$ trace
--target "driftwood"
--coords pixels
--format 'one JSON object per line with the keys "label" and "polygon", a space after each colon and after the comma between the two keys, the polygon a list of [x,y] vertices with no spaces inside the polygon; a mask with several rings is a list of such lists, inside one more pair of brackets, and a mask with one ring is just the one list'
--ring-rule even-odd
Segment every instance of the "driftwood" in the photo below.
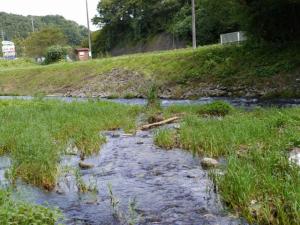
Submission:
{"label": "driftwood", "polygon": [[141,130],[148,130],[152,128],[160,126],[171,123],[179,119],[181,117],[173,117],[168,119],[167,119],[160,122],[153,123],[145,125],[141,127]]}

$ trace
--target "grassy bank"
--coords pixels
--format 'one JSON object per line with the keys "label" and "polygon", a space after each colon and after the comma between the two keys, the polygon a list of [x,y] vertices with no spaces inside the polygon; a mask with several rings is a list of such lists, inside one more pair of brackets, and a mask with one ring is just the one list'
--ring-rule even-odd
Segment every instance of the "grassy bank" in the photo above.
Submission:
{"label": "grassy bank", "polygon": [[252,223],[267,224],[298,224],[300,220],[300,168],[288,162],[288,153],[295,147],[300,147],[300,108],[280,109],[259,109],[249,112],[232,110],[224,117],[210,117],[218,112],[224,112],[221,107],[217,105],[214,110],[207,110],[207,106],[193,106],[189,107],[175,106],[169,108],[166,113],[186,113],[181,125],[181,129],[177,132],[170,130],[160,130],[156,135],[155,141],[158,145],[169,148],[177,146],[190,150],[195,154],[203,156],[218,157],[222,156],[228,159],[224,175],[215,175],[214,177],[223,200],[233,209]]}
{"label": "grassy bank", "polygon": [[[46,66],[18,66],[0,67],[0,93],[6,94],[33,95],[37,93],[53,94],[54,93],[65,93],[69,90],[77,90],[90,83],[105,81],[105,77],[110,74],[112,70],[117,70],[119,74],[125,71],[131,71],[128,75],[128,85],[133,89],[136,84],[136,77],[132,76],[132,82],[130,82],[131,73],[137,73],[141,75],[139,82],[143,80],[154,80],[160,88],[171,87],[177,89],[179,93],[183,92],[187,87],[196,87],[201,83],[219,85],[231,88],[232,86],[237,87],[241,85],[247,87],[254,87],[263,90],[269,87],[274,87],[278,90],[268,94],[291,97],[300,95],[295,87],[296,83],[296,78],[299,78],[300,58],[300,46],[296,45],[283,48],[278,48],[278,46],[258,47],[241,45],[242,46],[227,46],[214,45],[210,46],[201,47],[194,51],[190,49],[140,54],[111,58],[99,59],[86,62],[66,63],[62,63]],[[112,87],[111,92],[121,95],[120,89]],[[137,90],[144,93],[147,90]]]}

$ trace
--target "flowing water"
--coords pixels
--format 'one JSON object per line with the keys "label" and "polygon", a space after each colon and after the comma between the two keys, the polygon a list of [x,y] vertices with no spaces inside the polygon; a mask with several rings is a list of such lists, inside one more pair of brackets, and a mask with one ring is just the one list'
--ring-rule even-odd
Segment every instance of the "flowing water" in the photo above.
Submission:
{"label": "flowing water", "polygon": [[[127,224],[131,221],[135,221],[134,224],[156,224],[171,225],[180,224],[184,225],[217,224],[227,225],[232,224],[246,224],[240,219],[229,215],[222,206],[214,190],[206,172],[201,168],[199,159],[194,157],[188,152],[178,149],[168,151],[156,147],[153,142],[153,133],[140,131],[135,135],[127,135],[120,131],[106,132],[107,142],[101,149],[100,154],[86,159],[85,162],[95,165],[92,169],[83,170],[78,168],[79,157],[75,155],[66,156],[62,158],[61,167],[76,168],[81,174],[82,180],[91,190],[86,194],[78,192],[78,183],[73,172],[66,170],[60,178],[55,191],[49,192],[27,185],[19,183],[14,196],[19,199],[59,207],[65,216],[64,224]],[[9,160],[6,156],[0,159],[0,179],[4,180],[3,171],[9,167]],[[114,210],[111,203],[112,199],[119,202]],[[109,195],[109,187],[110,185],[113,195]]]}
{"label": "flowing water", "polygon": [[[197,104],[205,104],[210,103],[214,101],[219,100],[227,102],[234,106],[239,107],[247,108],[260,107],[270,107],[268,106],[285,107],[300,106],[300,99],[296,98],[297,99],[269,99],[247,98],[241,98],[219,97],[203,97],[196,100],[182,100],[162,99],[161,102],[162,106],[165,107],[172,105],[178,104],[182,105]],[[120,103],[126,104],[137,105],[146,105],[148,100],[139,98],[129,99],[124,99],[120,98],[116,99],[96,98],[91,98],[89,99],[97,100],[101,101],[102,100]],[[56,96],[48,96],[43,99],[54,100],[61,100],[66,102],[81,101],[87,101],[88,98],[62,97]],[[0,100],[16,99],[27,100],[31,100],[35,97],[27,96],[0,96]]]}

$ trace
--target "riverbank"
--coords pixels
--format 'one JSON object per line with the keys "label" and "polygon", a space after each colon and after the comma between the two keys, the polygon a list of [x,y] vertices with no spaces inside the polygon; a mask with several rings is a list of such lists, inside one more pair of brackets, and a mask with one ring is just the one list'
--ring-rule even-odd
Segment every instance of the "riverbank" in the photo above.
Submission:
{"label": "riverbank", "polygon": [[[299,147],[300,108],[268,109],[255,109],[249,112],[233,108],[221,102],[205,105],[175,105],[160,109],[145,109],[139,106],[122,105],[117,103],[92,101],[67,103],[60,101],[34,99],[26,101],[18,100],[0,100],[0,155],[9,155],[12,161],[10,169],[4,174],[14,185],[20,181],[49,190],[53,199],[62,199],[63,192],[57,189],[61,176],[74,167],[74,174],[78,189],[84,192],[90,190],[96,194],[95,184],[90,176],[83,178],[87,174],[96,175],[97,179],[107,178],[122,195],[124,190],[128,193],[126,180],[143,182],[129,188],[144,197],[143,188],[137,188],[143,183],[148,183],[151,187],[155,184],[168,190],[175,184],[173,199],[166,199],[160,204],[165,213],[165,217],[155,219],[155,221],[171,219],[173,222],[180,218],[187,222],[189,217],[184,217],[188,212],[171,217],[170,212],[178,213],[173,206],[178,199],[189,206],[200,204],[195,196],[200,196],[195,187],[189,186],[179,192],[175,188],[183,186],[176,181],[186,180],[185,185],[190,184],[189,179],[198,179],[201,172],[200,164],[193,160],[191,155],[180,150],[172,150],[165,153],[165,149],[182,148],[190,151],[200,157],[224,158],[227,162],[220,165],[221,173],[213,170],[209,173],[227,207],[251,222],[295,225],[300,218],[299,202],[300,170],[298,166],[289,160],[289,153]],[[135,133],[139,125],[135,122],[144,123],[148,120],[169,118],[176,115],[181,117],[180,125],[154,130],[155,143],[164,148],[158,149],[153,146],[151,133]],[[7,204],[7,200],[0,202],[0,212],[8,218],[19,218],[21,222],[23,217],[13,217],[14,213],[23,215],[18,209],[12,210],[13,214],[8,214],[13,207],[13,203]],[[66,159],[67,166],[62,168],[60,164],[64,155],[70,155],[76,159],[75,164],[69,165],[74,161]],[[51,222],[55,220],[57,214],[44,208],[40,208]],[[191,210],[191,221],[198,216],[204,216],[209,212]],[[100,135],[98,131],[117,130],[122,128],[126,133],[113,132]],[[107,140],[105,153],[102,159],[100,148]],[[158,196],[152,196],[140,205],[152,205],[150,201]],[[70,200],[73,208],[74,193],[65,197]],[[143,215],[152,215],[147,206],[143,211]],[[98,203],[88,202],[83,203],[89,208]],[[85,162],[85,168],[79,168],[80,159]],[[126,195],[126,204],[131,196]],[[99,159],[94,155],[100,151]],[[106,193],[107,198],[116,199]],[[78,207],[78,213],[85,209]],[[92,172],[101,171],[101,175]],[[7,196],[4,190],[0,194]],[[189,201],[182,196],[189,196]],[[161,180],[171,182],[164,184]],[[37,192],[40,197],[44,193]],[[121,183],[119,177],[124,177]],[[175,176],[180,176],[175,179],[170,179]],[[82,199],[79,195],[79,205]],[[92,183],[91,187],[85,183]],[[173,156],[175,161],[170,161]]]}
{"label": "riverbank", "polygon": [[261,47],[246,45],[235,46],[237,45],[224,46],[216,45],[201,47],[196,50],[188,49],[132,55],[94,60],[86,62],[66,63],[53,64],[48,66],[28,65],[17,67],[13,65],[0,67],[0,95],[35,95],[39,94],[48,95],[83,97],[123,97],[127,98],[140,97],[146,97],[149,87],[154,84],[158,87],[158,95],[163,98],[184,99],[192,99],[205,96],[253,97],[268,98],[276,97],[295,98],[300,96],[300,60],[300,47],[295,44],[294,46],[282,47],[275,46]]}

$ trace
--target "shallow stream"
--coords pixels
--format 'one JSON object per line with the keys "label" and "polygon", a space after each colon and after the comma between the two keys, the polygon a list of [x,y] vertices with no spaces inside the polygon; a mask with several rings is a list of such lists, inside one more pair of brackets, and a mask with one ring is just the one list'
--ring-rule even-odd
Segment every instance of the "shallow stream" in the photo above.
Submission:
{"label": "shallow stream", "polygon": [[[275,106],[278,107],[285,107],[300,106],[300,98],[290,99],[284,99],[280,98],[274,99],[269,99],[247,98],[241,98],[219,97],[203,97],[195,100],[181,100],[165,99],[161,99],[161,104],[165,107],[177,104],[181,105],[198,104],[205,104],[210,103],[214,101],[219,100],[227,102],[234,106],[246,108]],[[126,104],[137,105],[146,105],[148,100],[139,98],[127,99],[119,98],[115,99],[97,98],[92,98],[90,99],[102,101],[102,100],[120,103]],[[47,96],[43,99],[56,100],[61,100],[66,102],[79,101],[87,101],[88,98],[62,97],[56,96]],[[27,96],[0,96],[0,100],[16,99],[27,100],[31,100],[35,97]]]}
{"label": "shallow stream", "polygon": [[[140,131],[135,135],[127,135],[120,131],[106,132],[107,142],[101,149],[101,153],[84,161],[95,166],[91,169],[83,170],[78,168],[79,157],[75,155],[66,156],[62,158],[61,163],[62,167],[76,168],[81,173],[82,181],[93,190],[85,194],[78,192],[78,187],[74,173],[65,171],[60,178],[55,191],[47,192],[35,187],[19,183],[14,194],[15,198],[47,205],[59,207],[62,211],[66,219],[62,222],[68,224],[100,224],[128,224],[133,220],[137,224],[201,225],[216,224],[224,225],[245,224],[242,220],[228,214],[221,205],[217,195],[213,190],[211,182],[206,171],[201,168],[199,160],[186,151],[178,149],[168,151],[156,147],[153,142],[153,133]],[[10,165],[8,157],[1,157],[0,162],[0,179],[5,183],[4,172]],[[114,210],[111,203],[112,199],[119,202]],[[110,184],[113,195],[108,194]]]}

